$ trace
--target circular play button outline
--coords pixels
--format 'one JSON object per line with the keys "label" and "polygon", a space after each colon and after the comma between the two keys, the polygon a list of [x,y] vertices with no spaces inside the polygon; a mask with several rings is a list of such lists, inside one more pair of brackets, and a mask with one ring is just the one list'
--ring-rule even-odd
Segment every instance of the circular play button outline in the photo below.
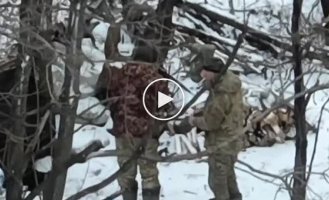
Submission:
{"label": "circular play button outline", "polygon": [[[181,86],[176,82],[170,79],[166,78],[160,78],[158,79],[157,79],[148,84],[143,93],[142,102],[143,102],[143,106],[147,113],[153,118],[161,121],[165,121],[170,120],[178,116],[181,112],[185,104],[185,95],[183,90]],[[178,87],[182,94],[182,103],[181,107],[178,112],[174,115],[170,117],[166,118],[160,118],[153,115],[147,108],[145,104],[145,97],[146,93],[150,86],[159,81],[168,81],[173,83],[178,86]],[[159,102],[159,99],[158,100]]]}

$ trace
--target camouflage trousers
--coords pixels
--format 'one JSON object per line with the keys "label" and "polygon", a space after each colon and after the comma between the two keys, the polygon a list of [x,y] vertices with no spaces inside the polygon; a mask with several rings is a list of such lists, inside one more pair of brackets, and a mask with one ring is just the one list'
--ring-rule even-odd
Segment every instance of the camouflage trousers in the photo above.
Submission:
{"label": "camouflage trousers", "polygon": [[[121,188],[124,189],[130,190],[137,187],[137,183],[135,179],[137,174],[137,168],[139,165],[139,168],[142,180],[142,189],[151,189],[155,188],[160,187],[158,176],[159,172],[157,168],[157,163],[143,159],[139,159],[132,162],[131,165],[127,167],[127,170],[118,177],[118,182]],[[132,155],[140,142],[141,142],[142,138],[133,138],[117,137],[116,140],[116,147],[119,154],[128,155]],[[157,139],[148,139],[146,146],[145,145],[145,150],[143,155],[148,156],[153,156],[157,154],[157,149],[159,144]],[[118,162],[120,167],[129,159],[127,156],[117,156]]]}
{"label": "camouflage trousers", "polygon": [[208,181],[209,185],[215,196],[214,200],[242,200],[241,194],[239,190],[234,169],[234,165],[237,159],[237,156],[228,154],[215,153],[215,154],[209,156],[208,165],[209,163],[209,170]]}

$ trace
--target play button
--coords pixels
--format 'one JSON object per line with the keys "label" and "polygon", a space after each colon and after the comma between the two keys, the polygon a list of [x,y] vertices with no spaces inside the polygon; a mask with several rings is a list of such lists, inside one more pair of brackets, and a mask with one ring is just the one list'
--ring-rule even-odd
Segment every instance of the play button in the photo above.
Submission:
{"label": "play button", "polygon": [[[170,79],[165,78],[161,78],[153,81],[145,88],[143,95],[143,105],[145,110],[151,117],[155,119],[164,121],[173,119],[174,118],[179,115],[179,114],[182,110],[184,106],[184,95],[182,87],[177,83],[174,81]],[[154,84],[158,82],[163,82],[167,84],[169,89],[173,94],[175,90],[175,95],[171,96],[164,91],[158,90],[157,89],[156,85],[160,85],[158,84]],[[171,107],[169,106],[174,105],[175,108],[174,112],[170,112],[170,114],[166,113],[168,115],[161,115],[161,112],[157,112],[157,110],[161,110],[167,106]],[[156,98],[157,102],[154,106],[150,106],[149,102],[145,103],[145,99],[154,99],[152,98]],[[155,105],[157,108],[156,110],[154,107]]]}
{"label": "play button", "polygon": [[163,93],[158,91],[158,108],[160,108],[169,103],[173,100],[173,98],[167,95],[163,94]]}

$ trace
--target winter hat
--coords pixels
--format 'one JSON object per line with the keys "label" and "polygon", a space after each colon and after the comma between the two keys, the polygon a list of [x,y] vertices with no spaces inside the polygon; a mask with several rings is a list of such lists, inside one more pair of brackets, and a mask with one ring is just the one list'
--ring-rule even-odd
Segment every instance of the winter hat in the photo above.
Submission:
{"label": "winter hat", "polygon": [[210,59],[205,61],[205,63],[202,67],[202,69],[213,72],[218,73],[220,73],[222,70],[225,64],[224,63],[221,58],[212,57],[214,58],[210,58]]}
{"label": "winter hat", "polygon": [[123,14],[128,22],[138,22],[149,19],[154,18],[156,15],[155,11],[151,6],[144,4],[131,3],[124,7]]}

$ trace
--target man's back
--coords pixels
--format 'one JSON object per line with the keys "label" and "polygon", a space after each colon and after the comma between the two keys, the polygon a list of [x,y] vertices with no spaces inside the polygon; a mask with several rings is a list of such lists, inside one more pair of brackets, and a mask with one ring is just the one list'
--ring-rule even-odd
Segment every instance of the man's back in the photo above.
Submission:
{"label": "man's back", "polygon": [[[154,66],[151,65],[128,63],[120,69],[114,67],[110,68],[110,75],[108,83],[108,89],[109,97],[112,98],[109,105],[113,122],[112,134],[115,135],[130,134],[139,137],[143,136],[151,127],[154,122],[153,118],[148,115],[143,106],[143,93],[148,84],[154,80],[162,77]],[[157,94],[155,90],[154,93],[150,92],[146,95],[145,102],[148,108],[157,108]],[[159,82],[154,89],[168,92],[167,85]]]}
{"label": "man's back", "polygon": [[[151,64],[143,64],[136,62],[126,64],[120,69],[113,67],[107,68],[105,67],[99,79],[99,83],[101,87],[107,86],[108,97],[110,98],[109,107],[113,124],[111,134],[115,136],[116,149],[118,153],[117,160],[120,168],[125,166],[126,170],[118,178],[118,183],[123,191],[122,195],[124,200],[137,200],[138,184],[136,180],[138,165],[142,180],[142,191],[143,199],[159,199],[160,190],[161,186],[158,179],[158,171],[156,162],[139,159],[126,164],[130,158],[124,155],[131,155],[137,152],[135,150],[143,145],[143,155],[148,156],[153,156],[157,155],[158,142],[157,138],[160,133],[159,127],[154,119],[148,115],[143,105],[143,96],[145,88],[153,81],[162,77],[156,67]],[[164,92],[169,89],[167,84],[162,82],[157,82],[153,87],[149,87],[146,95],[145,93],[145,103],[152,112],[157,107],[157,89]]]}

